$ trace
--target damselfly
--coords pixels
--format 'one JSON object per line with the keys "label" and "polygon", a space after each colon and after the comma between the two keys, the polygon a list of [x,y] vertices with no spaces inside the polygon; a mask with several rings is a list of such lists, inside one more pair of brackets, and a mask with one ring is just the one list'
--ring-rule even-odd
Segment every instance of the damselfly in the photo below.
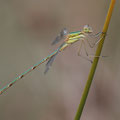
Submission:
{"label": "damselfly", "polygon": [[[78,55],[79,55],[84,58],[90,61],[91,63],[92,61],[90,59],[85,57],[80,54],[80,51],[83,44],[84,46],[84,48],[87,56],[89,57],[89,55],[86,49],[85,45],[85,41],[87,42],[90,48],[92,48],[97,45],[100,41],[99,39],[93,44],[91,44],[87,38],[88,38],[88,36],[92,37],[96,37],[100,35],[101,35],[101,33],[93,35],[93,31],[91,27],[89,25],[85,25],[81,31],[71,32],[69,34],[66,28],[64,28],[52,43],[52,45],[56,44],[57,43],[61,40],[64,39],[64,41],[57,50],[56,50],[51,54],[46,57],[36,64],[34,65],[30,68],[17,77],[12,81],[1,89],[0,90],[0,94],[1,94],[14,84],[20,79],[21,79],[30,72],[46,61],[48,61],[46,65],[46,68],[44,73],[48,73],[47,72],[52,64],[56,56],[62,51],[69,46],[76,42],[81,41],[80,49],[79,50]],[[96,56],[94,57],[98,57],[100,56]]]}

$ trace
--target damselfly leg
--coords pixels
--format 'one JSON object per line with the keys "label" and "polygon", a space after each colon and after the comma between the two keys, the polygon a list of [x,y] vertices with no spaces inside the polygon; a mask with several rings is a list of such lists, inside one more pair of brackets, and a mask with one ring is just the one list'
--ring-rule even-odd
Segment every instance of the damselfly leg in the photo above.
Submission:
{"label": "damselfly leg", "polygon": [[[88,44],[90,48],[94,48],[102,39],[104,37],[105,37],[106,34],[104,33],[100,33],[98,34],[102,35],[102,37],[98,40],[96,40],[98,41],[93,44],[95,45],[91,45],[91,44],[87,38],[82,39],[82,41],[81,41],[78,53],[78,56],[80,56],[85,59],[91,62],[92,63],[94,62],[90,59],[88,58],[99,57],[108,57],[106,56],[100,56],[90,55],[87,50],[85,42],[85,39]],[[81,53],[82,45],[83,45],[86,55],[87,56],[82,55]]]}
{"label": "damselfly leg", "polygon": [[[79,51],[78,51],[78,56],[82,57],[84,59],[90,62],[93,63],[93,61],[88,58],[89,55],[86,49],[86,46],[85,46],[84,40],[81,41],[81,43],[80,43]],[[81,54],[81,50],[83,45],[84,45],[84,49],[86,54],[86,56],[85,56]],[[87,56],[87,57],[86,57]]]}

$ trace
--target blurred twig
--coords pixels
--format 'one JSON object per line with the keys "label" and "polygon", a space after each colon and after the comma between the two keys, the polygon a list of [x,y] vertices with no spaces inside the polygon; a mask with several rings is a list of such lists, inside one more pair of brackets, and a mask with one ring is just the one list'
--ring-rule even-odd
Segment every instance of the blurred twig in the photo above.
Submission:
{"label": "blurred twig", "polygon": [[[96,68],[98,63],[99,57],[95,57],[93,63],[91,67],[91,68],[88,78],[86,85],[84,89],[84,90],[79,106],[74,120],[80,120],[84,106],[89,92],[92,81],[95,73]],[[100,56],[103,45],[105,38],[107,32],[111,17],[114,6],[116,0],[111,0],[110,6],[109,7],[108,14],[107,14],[103,29],[103,33],[104,33],[106,34],[101,34],[101,39],[100,37],[101,40],[96,51],[96,52],[95,56]]]}

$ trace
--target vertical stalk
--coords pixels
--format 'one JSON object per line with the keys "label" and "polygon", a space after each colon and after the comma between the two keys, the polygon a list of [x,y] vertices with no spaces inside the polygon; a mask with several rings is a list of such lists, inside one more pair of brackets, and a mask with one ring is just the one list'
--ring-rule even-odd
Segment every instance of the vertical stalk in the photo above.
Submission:
{"label": "vertical stalk", "polygon": [[[93,78],[95,73],[96,69],[99,59],[99,57],[94,57],[93,63],[91,67],[90,73],[89,74],[87,82],[84,89],[80,103],[78,109],[76,113],[76,115],[74,119],[75,120],[80,120],[83,110],[87,97],[90,89]],[[111,0],[111,1],[108,11],[104,25],[103,29],[103,33],[107,33],[108,28],[110,21],[114,6],[116,0]],[[100,39],[101,39],[100,43],[98,44],[98,48],[97,48],[95,56],[100,56],[102,49],[106,34],[102,34]]]}

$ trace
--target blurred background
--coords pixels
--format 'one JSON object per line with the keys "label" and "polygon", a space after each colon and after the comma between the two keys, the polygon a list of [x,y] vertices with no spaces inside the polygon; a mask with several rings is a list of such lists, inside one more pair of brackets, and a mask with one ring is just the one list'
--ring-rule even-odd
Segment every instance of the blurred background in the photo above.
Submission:
{"label": "blurred background", "polygon": [[[93,29],[95,33],[102,31],[103,26],[108,9],[110,1],[100,0],[39,0],[1,0],[0,3],[0,78],[0,88],[1,88],[12,80],[21,73],[23,72],[55,50],[60,44],[53,46],[50,45],[62,28],[66,27],[70,31],[77,31],[83,28],[84,24],[89,24]],[[73,120],[78,107],[83,90],[90,70],[91,64],[77,55],[80,43],[76,43],[58,55],[52,67],[46,75],[44,76],[45,64],[43,64],[18,82],[6,92],[0,96],[0,116],[1,120]],[[102,53],[102,55],[106,55],[110,57],[100,59],[94,79],[82,116],[81,120],[119,120],[120,118],[120,66],[119,62],[120,58],[120,39],[119,35],[120,27],[120,17],[119,10],[120,1],[117,1],[115,6],[107,35]],[[95,52],[93,49],[93,53]]]}

